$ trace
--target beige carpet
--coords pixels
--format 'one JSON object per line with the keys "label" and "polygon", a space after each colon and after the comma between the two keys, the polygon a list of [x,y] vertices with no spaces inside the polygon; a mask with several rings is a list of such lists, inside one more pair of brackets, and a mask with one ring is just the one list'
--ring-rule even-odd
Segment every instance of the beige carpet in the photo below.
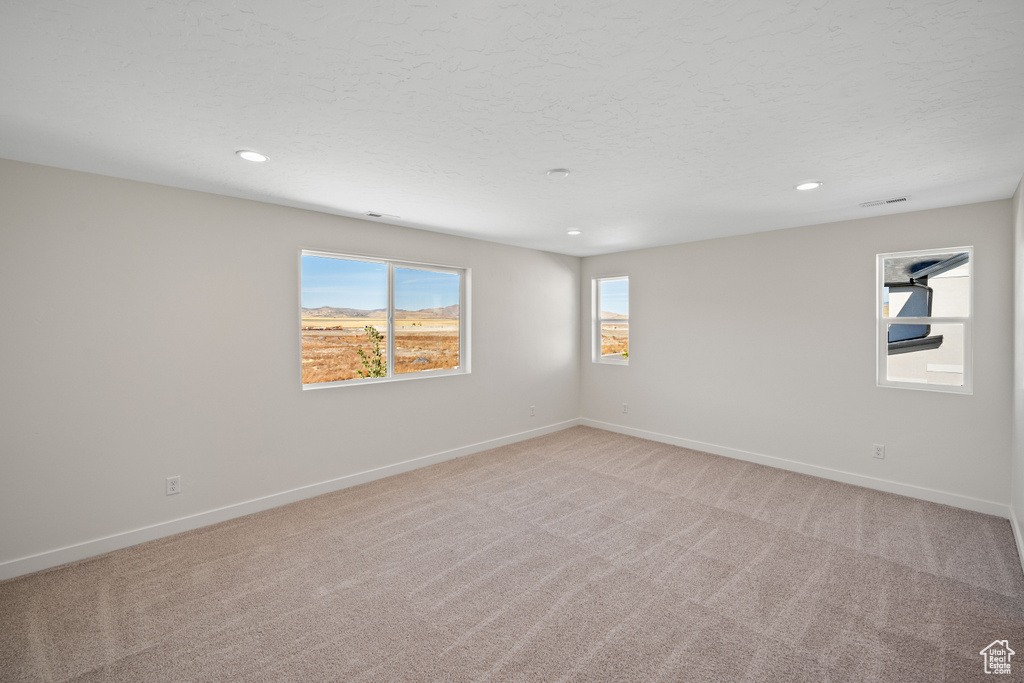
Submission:
{"label": "beige carpet", "polygon": [[[1024,583],[1009,524],[1005,520],[583,427],[568,430],[0,584],[0,680],[5,681],[764,681],[985,681],[1024,679]],[[985,676],[980,650],[998,638],[1022,653],[1011,676]]]}

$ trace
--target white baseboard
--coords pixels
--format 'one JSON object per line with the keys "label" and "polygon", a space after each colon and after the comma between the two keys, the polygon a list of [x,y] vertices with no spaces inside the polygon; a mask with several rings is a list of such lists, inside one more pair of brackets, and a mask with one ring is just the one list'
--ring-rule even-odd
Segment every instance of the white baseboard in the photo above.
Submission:
{"label": "white baseboard", "polygon": [[1009,517],[1015,539],[1018,555],[1023,570],[1024,568],[1024,538],[1022,538],[1022,532],[1020,523],[1016,515],[1015,510],[1013,505],[1011,505]]}
{"label": "white baseboard", "polygon": [[559,431],[580,424],[579,418],[401,462],[361,472],[164,522],[0,563],[0,581],[110,552],[116,550],[254,513],[419,468]]}
{"label": "white baseboard", "polygon": [[[587,426],[678,446],[818,477],[960,508],[1013,520],[1009,505],[927,488],[877,478],[736,449],[585,418],[581,418],[580,424]],[[1018,535],[1018,549],[1022,545]]]}

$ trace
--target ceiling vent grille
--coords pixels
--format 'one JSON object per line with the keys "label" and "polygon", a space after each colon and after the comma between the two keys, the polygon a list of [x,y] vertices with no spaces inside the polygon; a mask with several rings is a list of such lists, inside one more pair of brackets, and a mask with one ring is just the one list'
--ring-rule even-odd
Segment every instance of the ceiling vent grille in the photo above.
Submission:
{"label": "ceiling vent grille", "polygon": [[400,218],[399,216],[373,211],[368,211],[364,214],[368,217],[375,218],[390,218],[395,219]]}
{"label": "ceiling vent grille", "polygon": [[859,206],[863,208],[867,208],[888,205],[897,204],[906,202],[911,198],[908,196],[903,196],[889,199],[872,201],[861,203]]}

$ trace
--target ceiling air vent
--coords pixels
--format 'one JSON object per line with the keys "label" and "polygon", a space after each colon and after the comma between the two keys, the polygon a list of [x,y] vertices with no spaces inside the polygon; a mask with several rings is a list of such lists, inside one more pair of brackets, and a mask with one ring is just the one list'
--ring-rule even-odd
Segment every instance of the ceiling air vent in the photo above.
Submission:
{"label": "ceiling air vent", "polygon": [[863,208],[867,208],[888,205],[897,204],[906,202],[911,198],[908,196],[904,196],[902,197],[898,197],[885,200],[878,200],[861,203],[859,206]]}
{"label": "ceiling air vent", "polygon": [[364,214],[368,217],[375,218],[384,218],[384,217],[396,219],[400,216],[393,215],[372,211],[368,211]]}

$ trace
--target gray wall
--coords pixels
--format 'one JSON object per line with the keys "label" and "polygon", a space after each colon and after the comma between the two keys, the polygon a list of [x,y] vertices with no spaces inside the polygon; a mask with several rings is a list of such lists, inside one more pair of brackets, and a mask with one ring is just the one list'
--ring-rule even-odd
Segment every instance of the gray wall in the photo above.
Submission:
{"label": "gray wall", "polygon": [[[582,269],[581,410],[585,423],[1006,516],[1008,512],[1012,383],[1012,259],[1011,202],[1001,201],[786,230],[587,258]],[[876,387],[875,257],[878,253],[965,245],[975,246],[974,395],[965,395]],[[631,290],[629,367],[590,363],[590,279],[628,273]],[[872,458],[873,443],[886,445],[886,460]]]}
{"label": "gray wall", "polygon": [[1024,566],[1024,535],[1022,535],[1021,524],[1024,520],[1024,179],[1022,179],[1012,199],[1012,214],[1014,241],[1014,260],[1015,264],[1014,283],[1014,320],[1013,422],[1012,465],[1012,511],[1011,518],[1016,536],[1018,549]]}
{"label": "gray wall", "polygon": [[[1023,334],[1018,334],[1016,400],[1013,381],[1013,253],[1024,254],[1021,191],[1011,200],[744,236],[580,259],[248,201],[0,160],[0,440],[0,579],[572,424],[578,421],[769,464],[1000,514],[1009,514],[1013,468],[1014,512],[1024,519]],[[473,371],[470,375],[302,392],[299,382],[298,253],[301,247],[472,267]],[[874,261],[876,253],[969,244],[975,246],[975,394],[969,397],[875,386]],[[620,273],[631,275],[631,351],[629,367],[590,363],[590,279]],[[165,497],[164,477],[182,475],[183,494]],[[888,446],[884,462],[870,457],[873,442]],[[1024,326],[1024,310],[1018,300],[1016,326]]]}
{"label": "gray wall", "polygon": [[[458,453],[579,418],[579,259],[266,204],[0,160],[0,437],[0,578],[276,504],[341,485],[337,479],[423,456]],[[303,392],[299,376],[299,250],[303,247],[472,268],[472,374]],[[164,496],[164,477],[182,475],[182,494]],[[393,467],[363,477],[392,473]]]}

